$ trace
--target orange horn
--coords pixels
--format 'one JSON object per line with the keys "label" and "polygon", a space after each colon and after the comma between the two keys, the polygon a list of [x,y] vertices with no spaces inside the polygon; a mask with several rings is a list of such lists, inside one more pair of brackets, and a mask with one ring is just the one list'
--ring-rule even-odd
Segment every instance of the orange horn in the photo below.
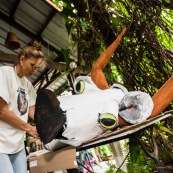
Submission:
{"label": "orange horn", "polygon": [[170,77],[164,84],[154,95],[152,98],[152,99],[154,103],[154,108],[150,117],[150,118],[155,116],[157,115],[167,107],[173,99],[173,77]]}
{"label": "orange horn", "polygon": [[124,28],[120,34],[118,36],[114,42],[104,51],[96,61],[94,65],[95,66],[97,66],[99,63],[99,67],[101,67],[101,69],[105,69],[104,68],[110,59],[112,55],[115,51],[119,44],[121,40],[123,35],[125,34],[126,30],[126,28]]}
{"label": "orange horn", "polygon": [[125,34],[126,30],[126,28],[124,28],[120,34],[118,36],[114,42],[101,54],[94,64],[91,71],[91,77],[93,81],[97,86],[97,87],[101,89],[105,89],[109,88],[109,86],[106,79],[104,74],[103,71],[104,67],[106,66],[112,55],[115,51],[119,44],[121,40],[123,35]]}

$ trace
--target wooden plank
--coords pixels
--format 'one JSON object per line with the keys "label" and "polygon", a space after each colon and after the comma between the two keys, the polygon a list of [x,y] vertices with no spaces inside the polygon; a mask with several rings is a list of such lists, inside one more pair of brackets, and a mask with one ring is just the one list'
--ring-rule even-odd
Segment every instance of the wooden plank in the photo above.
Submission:
{"label": "wooden plank", "polygon": [[18,60],[18,59],[17,55],[13,54],[5,53],[1,51],[0,52],[0,62],[8,63],[13,64],[17,64]]}
{"label": "wooden plank", "polygon": [[114,131],[109,131],[103,134],[99,135],[99,136],[87,141],[80,146],[79,145],[78,150],[81,150],[97,146],[104,144],[106,144],[117,141],[121,139],[124,139],[128,137],[134,133],[143,129],[147,127],[148,127],[156,122],[157,122],[171,116],[173,116],[173,111],[168,111],[163,114],[161,114],[155,117],[134,125],[131,125],[123,127]]}

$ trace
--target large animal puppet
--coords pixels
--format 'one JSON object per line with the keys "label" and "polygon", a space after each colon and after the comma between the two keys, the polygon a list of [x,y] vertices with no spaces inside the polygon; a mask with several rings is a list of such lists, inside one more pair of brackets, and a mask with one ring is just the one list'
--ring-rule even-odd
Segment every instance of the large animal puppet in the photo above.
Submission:
{"label": "large animal puppet", "polygon": [[50,150],[56,150],[66,146],[66,145],[79,146],[84,142],[101,134],[109,130],[115,130],[117,126],[123,126],[131,124],[139,123],[157,115],[166,107],[173,98],[172,90],[173,92],[172,78],[166,82],[160,90],[151,98],[149,94],[139,91],[128,92],[124,86],[115,83],[111,87],[107,82],[103,70],[106,65],[109,61],[112,55],[118,46],[122,38],[126,31],[125,27],[117,38],[100,56],[93,65],[91,72],[91,76],[80,76],[75,79],[75,95],[67,96],[57,96],[51,91],[47,89],[40,90],[37,95],[35,113],[35,120],[38,133],[46,148]]}

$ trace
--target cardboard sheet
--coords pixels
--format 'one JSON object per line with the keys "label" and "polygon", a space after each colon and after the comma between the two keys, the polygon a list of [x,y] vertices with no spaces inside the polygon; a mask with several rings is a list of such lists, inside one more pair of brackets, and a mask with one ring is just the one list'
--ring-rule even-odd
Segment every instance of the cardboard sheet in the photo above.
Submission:
{"label": "cardboard sheet", "polygon": [[30,173],[36,173],[51,172],[61,170],[70,169],[78,167],[76,159],[76,148],[72,147],[67,147],[60,150],[54,152],[50,152],[37,156],[30,157],[28,160],[29,161]]}

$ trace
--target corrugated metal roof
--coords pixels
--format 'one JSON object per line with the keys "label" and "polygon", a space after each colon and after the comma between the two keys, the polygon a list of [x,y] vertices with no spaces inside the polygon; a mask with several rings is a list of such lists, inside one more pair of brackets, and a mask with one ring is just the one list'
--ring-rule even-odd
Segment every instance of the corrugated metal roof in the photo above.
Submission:
{"label": "corrugated metal roof", "polygon": [[[7,49],[4,45],[8,32],[15,32],[20,41],[21,47],[25,46],[30,42],[35,39],[41,41],[42,43],[43,52],[45,53],[47,61],[49,61],[50,57],[54,60],[63,61],[62,55],[60,52],[61,49],[66,49],[68,45],[69,39],[68,33],[65,26],[65,23],[59,12],[48,3],[46,1],[42,0],[1,0],[0,11],[0,50],[6,54],[10,54],[17,55],[21,50],[21,48],[17,49],[18,50],[13,50]],[[49,70],[43,69],[39,70],[37,74],[31,76],[30,80],[33,83],[43,76],[41,75],[45,72]],[[1,65],[6,62],[0,58]],[[14,62],[14,60],[11,60],[11,66]],[[58,83],[57,86],[58,88],[61,84],[61,80],[59,85]],[[10,59],[8,59],[8,66],[10,63]],[[48,81],[43,81],[46,82]]]}

